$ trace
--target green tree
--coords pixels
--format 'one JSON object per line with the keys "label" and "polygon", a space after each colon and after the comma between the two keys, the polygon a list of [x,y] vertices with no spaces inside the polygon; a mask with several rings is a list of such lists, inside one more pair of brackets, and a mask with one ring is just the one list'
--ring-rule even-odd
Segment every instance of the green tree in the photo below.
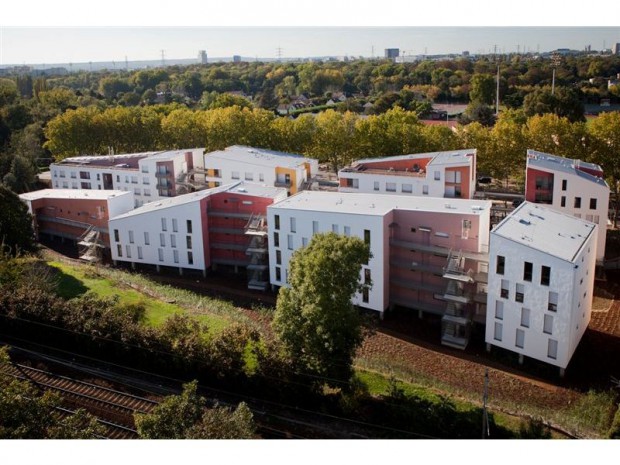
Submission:
{"label": "green tree", "polygon": [[32,227],[32,220],[25,204],[21,201],[17,195],[5,186],[0,185],[0,205],[2,205],[2,215],[0,215],[0,243],[6,252],[13,256],[22,251],[28,251],[34,249],[34,235]]}
{"label": "green tree", "polygon": [[566,118],[559,117],[554,114],[546,114],[541,116],[534,116],[529,118],[523,129],[527,142],[528,148],[569,158],[587,159],[589,150],[586,145],[587,134],[585,124],[580,122],[572,123]]}
{"label": "green tree", "polygon": [[494,100],[496,84],[493,76],[489,74],[474,74],[470,81],[471,89],[469,95],[471,103],[480,103],[488,105],[493,104]]}
{"label": "green tree", "polygon": [[468,124],[472,122],[477,122],[487,127],[492,126],[495,122],[496,118],[494,109],[489,106],[489,105],[476,101],[469,104],[464,113],[459,118],[459,122],[462,124]]}
{"label": "green tree", "polygon": [[169,396],[151,412],[147,414],[135,414],[135,421],[139,437],[147,439],[248,439],[254,436],[255,428],[252,414],[246,404],[241,403],[234,412],[218,406],[212,409],[206,409],[206,400],[197,393],[197,381],[183,385],[183,392],[179,395]]}
{"label": "green tree", "polygon": [[316,131],[314,135],[312,146],[310,150],[310,155],[317,158],[322,162],[329,162],[335,171],[350,162],[356,154],[355,148],[356,132],[355,126],[358,116],[350,112],[340,113],[330,109],[317,115],[315,119],[316,123]]}
{"label": "green tree", "polygon": [[258,103],[260,107],[264,109],[275,110],[279,103],[279,101],[275,94],[274,88],[271,86],[266,86],[262,92]]}
{"label": "green tree", "polygon": [[11,79],[4,78],[0,78],[0,107],[14,103],[17,99],[19,94],[17,86],[15,82]]}
{"label": "green tree", "polygon": [[542,115],[548,113],[552,113],[560,117],[565,117],[572,122],[585,121],[584,110],[584,106],[579,95],[575,90],[563,87],[558,87],[552,96],[550,89],[546,88],[542,89],[537,89],[526,96],[523,105],[524,111],[527,116]]}
{"label": "green tree", "polygon": [[351,378],[353,357],[363,338],[360,316],[351,300],[356,292],[368,292],[371,282],[360,282],[360,269],[371,259],[370,246],[359,238],[328,233],[314,235],[308,246],[295,251],[290,262],[288,277],[289,287],[282,287],[279,292],[273,324],[274,330],[283,347],[284,353],[301,371],[322,377],[329,386],[340,387]]}

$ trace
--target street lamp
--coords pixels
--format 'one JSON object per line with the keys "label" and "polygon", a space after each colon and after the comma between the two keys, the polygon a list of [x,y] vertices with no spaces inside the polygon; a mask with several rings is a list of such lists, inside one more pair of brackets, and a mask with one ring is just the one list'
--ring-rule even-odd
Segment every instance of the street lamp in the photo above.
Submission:
{"label": "street lamp", "polygon": [[557,66],[559,66],[561,58],[559,54],[554,52],[551,59],[552,63],[552,95],[554,95],[555,81],[555,75]]}

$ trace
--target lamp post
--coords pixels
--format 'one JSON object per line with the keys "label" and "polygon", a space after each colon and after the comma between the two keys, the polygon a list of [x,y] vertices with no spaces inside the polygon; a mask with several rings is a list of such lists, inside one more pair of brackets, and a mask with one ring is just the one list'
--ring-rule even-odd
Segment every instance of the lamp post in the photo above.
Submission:
{"label": "lamp post", "polygon": [[555,75],[557,66],[560,64],[560,60],[561,58],[559,54],[555,53],[553,53],[551,58],[552,62],[552,95],[554,95],[555,83]]}

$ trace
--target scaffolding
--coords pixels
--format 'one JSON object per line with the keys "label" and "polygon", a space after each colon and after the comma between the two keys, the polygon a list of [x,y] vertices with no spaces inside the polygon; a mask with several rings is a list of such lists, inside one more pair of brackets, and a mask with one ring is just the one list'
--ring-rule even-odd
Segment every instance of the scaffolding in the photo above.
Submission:
{"label": "scaffolding", "polygon": [[268,287],[269,283],[268,268],[268,251],[267,240],[268,234],[266,222],[264,217],[260,215],[252,214],[249,219],[244,229],[245,235],[251,237],[246,250],[246,255],[250,256],[250,261],[247,267],[248,279],[248,289],[265,291]]}
{"label": "scaffolding", "polygon": [[93,263],[97,263],[101,261],[102,257],[102,253],[105,248],[105,245],[101,239],[101,234],[98,229],[91,225],[78,239],[79,255],[79,259]]}

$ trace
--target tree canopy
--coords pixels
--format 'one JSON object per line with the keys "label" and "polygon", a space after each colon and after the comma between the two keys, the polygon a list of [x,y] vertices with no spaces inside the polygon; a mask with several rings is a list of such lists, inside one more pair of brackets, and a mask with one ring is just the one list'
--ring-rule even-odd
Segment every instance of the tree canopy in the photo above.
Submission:
{"label": "tree canopy", "polygon": [[33,249],[34,245],[34,235],[32,227],[32,219],[25,204],[21,201],[17,195],[5,186],[0,185],[0,205],[2,205],[3,212],[0,216],[0,243],[3,247],[3,252],[7,252],[11,255],[15,255],[23,251],[28,251]]}

